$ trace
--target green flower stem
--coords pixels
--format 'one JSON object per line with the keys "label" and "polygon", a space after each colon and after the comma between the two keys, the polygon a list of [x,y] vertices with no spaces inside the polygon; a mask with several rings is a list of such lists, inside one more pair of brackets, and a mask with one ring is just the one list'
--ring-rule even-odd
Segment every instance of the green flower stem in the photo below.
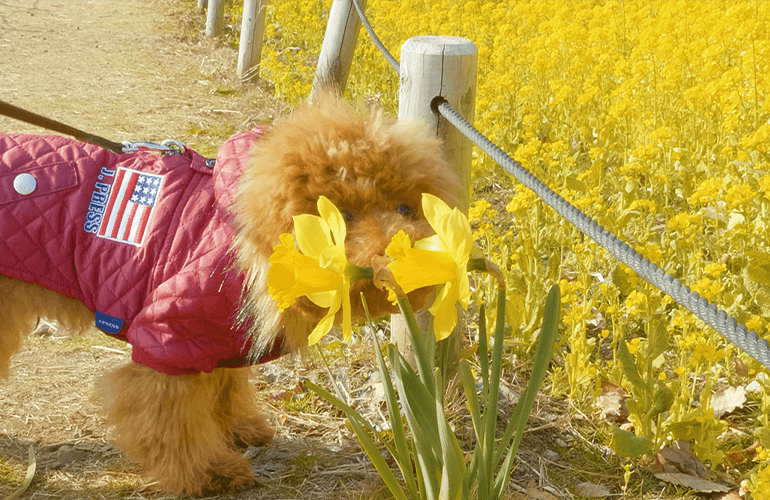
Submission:
{"label": "green flower stem", "polygon": [[358,266],[354,264],[348,263],[345,270],[345,275],[349,278],[351,283],[362,279],[371,281],[373,278],[373,270],[371,266],[364,267]]}
{"label": "green flower stem", "polygon": [[[496,456],[495,443],[500,380],[502,368],[502,360],[504,336],[506,294],[504,288],[498,291],[496,329],[494,335],[494,339],[489,387],[489,391],[485,396],[484,418],[486,426],[482,453],[485,458],[483,464],[487,470],[481,471],[487,481],[491,481],[496,466],[501,459]],[[501,443],[498,448],[498,452],[505,449],[505,445]]]}
{"label": "green flower stem", "polygon": [[486,258],[469,258],[467,265],[467,271],[470,272],[476,271],[481,272],[485,272],[496,278],[498,283],[498,289],[505,289],[505,277],[500,268],[492,261]]}
{"label": "green flower stem", "polygon": [[[415,471],[413,467],[410,450],[410,442],[407,438],[399,408],[396,392],[383,355],[381,347],[377,339],[364,294],[360,295],[375,348],[377,363],[383,386],[394,442],[393,447],[385,439],[380,439],[394,458],[400,470],[408,491],[408,497],[414,499],[419,498],[419,492],[424,490],[424,485],[419,477],[415,477]],[[395,491],[389,482],[388,487],[395,498],[399,498],[402,492],[400,487],[397,483]]]}
{"label": "green flower stem", "polygon": [[436,390],[434,383],[433,370],[433,366],[435,358],[435,342],[433,337],[422,332],[415,317],[408,298],[404,295],[398,294],[397,299],[400,310],[406,322],[411,341],[419,376],[421,380],[430,393],[434,394]]}

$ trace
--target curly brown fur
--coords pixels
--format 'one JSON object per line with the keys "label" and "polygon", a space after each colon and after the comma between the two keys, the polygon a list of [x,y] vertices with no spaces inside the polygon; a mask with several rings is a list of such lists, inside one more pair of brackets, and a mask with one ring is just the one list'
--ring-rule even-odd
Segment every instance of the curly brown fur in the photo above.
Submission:
{"label": "curly brown fur", "polygon": [[175,491],[196,495],[225,490],[233,490],[254,480],[247,461],[237,450],[236,443],[263,445],[272,442],[273,431],[256,408],[253,389],[248,380],[249,368],[231,369],[217,369],[210,373],[192,375],[168,376],[136,364],[129,364],[115,370],[100,382],[99,387],[106,411],[106,422],[116,427],[115,442],[130,456],[142,463],[147,474],[157,480],[162,487]]}
{"label": "curly brown fur", "polygon": [[[104,375],[97,384],[108,424],[115,426],[116,443],[131,456],[142,463],[146,474],[158,482],[159,487],[179,492],[197,495],[210,492],[233,490],[254,480],[248,462],[236,449],[236,445],[263,445],[272,442],[273,431],[257,407],[253,387],[248,380],[250,368],[218,369],[211,373],[180,376],[166,375],[134,363],[130,363]],[[33,330],[40,317],[55,319],[62,330],[77,333],[93,327],[94,315],[82,303],[36,285],[0,276],[0,377],[7,378],[10,358],[20,347],[23,337]]]}
{"label": "curly brown fur", "polygon": [[7,378],[10,359],[19,349],[23,338],[33,330],[40,317],[54,318],[65,329],[72,332],[82,332],[94,324],[94,315],[81,302],[63,296],[38,285],[0,276],[0,378]]}
{"label": "curly brown fur", "polygon": [[[306,345],[309,329],[303,321],[317,319],[322,312],[307,300],[301,300],[281,316],[266,292],[264,283],[268,259],[281,234],[293,230],[292,216],[304,213],[317,213],[316,203],[320,195],[326,196],[348,217],[346,250],[349,260],[356,265],[369,266],[374,256],[383,254],[392,236],[402,229],[415,240],[434,234],[421,212],[421,193],[432,193],[452,205],[459,198],[460,190],[457,178],[443,158],[441,143],[425,123],[413,121],[395,121],[376,111],[364,118],[347,104],[330,94],[325,94],[312,104],[297,109],[289,119],[275,125],[257,143],[250,167],[243,175],[236,204],[236,214],[239,230],[236,245],[240,267],[247,272],[248,301],[245,308],[246,316],[257,319],[252,334],[256,350],[271,346],[276,336],[282,336],[291,349],[296,349]],[[361,319],[364,315],[359,295],[364,292],[370,313],[375,317],[395,311],[385,292],[377,289],[369,282],[358,281],[351,289],[353,316]],[[427,294],[425,290],[409,295],[414,305],[419,308]]]}

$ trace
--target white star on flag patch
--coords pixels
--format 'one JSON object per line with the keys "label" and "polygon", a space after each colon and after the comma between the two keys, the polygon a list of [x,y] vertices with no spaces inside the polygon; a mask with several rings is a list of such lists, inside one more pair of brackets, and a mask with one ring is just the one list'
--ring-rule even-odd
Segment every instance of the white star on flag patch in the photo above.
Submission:
{"label": "white star on flag patch", "polygon": [[115,241],[141,246],[156,204],[163,181],[163,175],[151,174],[125,168],[118,168],[115,180],[111,188],[106,210],[97,236]]}

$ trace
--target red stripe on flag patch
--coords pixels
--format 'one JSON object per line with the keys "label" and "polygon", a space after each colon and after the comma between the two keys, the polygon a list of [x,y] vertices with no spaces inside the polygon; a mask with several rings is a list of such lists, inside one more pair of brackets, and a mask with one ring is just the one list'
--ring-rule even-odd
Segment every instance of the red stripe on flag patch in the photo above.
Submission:
{"label": "red stripe on flag patch", "polygon": [[110,191],[110,197],[98,236],[115,241],[141,246],[155,208],[163,182],[163,175],[145,173],[125,168],[119,168],[115,181]]}

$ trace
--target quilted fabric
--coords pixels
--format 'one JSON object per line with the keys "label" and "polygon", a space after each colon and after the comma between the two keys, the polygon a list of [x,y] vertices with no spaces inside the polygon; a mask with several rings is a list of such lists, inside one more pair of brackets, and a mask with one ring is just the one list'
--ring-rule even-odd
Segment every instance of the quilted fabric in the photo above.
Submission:
{"label": "quilted fabric", "polygon": [[[242,277],[232,270],[231,244],[233,236],[231,207],[238,178],[246,165],[250,149],[264,131],[263,127],[231,137],[222,147],[213,166],[194,151],[161,157],[152,151],[118,155],[97,146],[62,137],[50,135],[0,134],[0,274],[39,284],[80,301],[97,314],[97,326],[133,344],[132,360],[167,374],[205,373],[222,366],[242,366],[248,363],[249,344],[244,329],[236,324],[235,317],[242,293]],[[277,345],[262,361],[272,359],[282,352]]]}

